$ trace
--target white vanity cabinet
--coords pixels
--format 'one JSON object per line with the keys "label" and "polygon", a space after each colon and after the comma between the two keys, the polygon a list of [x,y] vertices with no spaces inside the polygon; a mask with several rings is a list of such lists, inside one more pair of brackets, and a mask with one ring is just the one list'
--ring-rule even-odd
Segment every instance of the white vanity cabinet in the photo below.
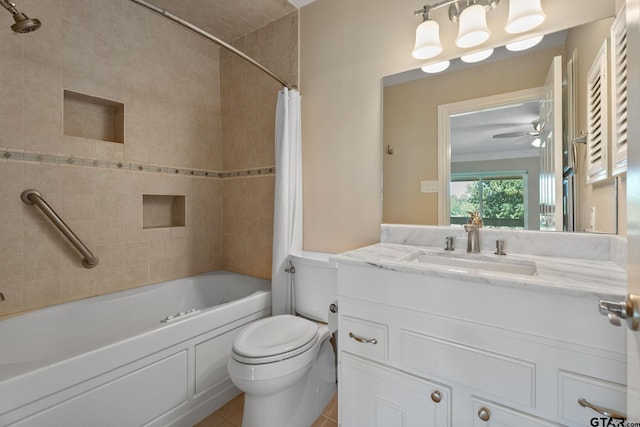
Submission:
{"label": "white vanity cabinet", "polygon": [[625,413],[626,346],[624,330],[610,327],[597,310],[597,298],[466,280],[463,276],[456,280],[435,275],[395,271],[380,266],[339,262],[338,282],[339,338],[339,414],[341,427],[400,426],[468,427],[531,426],[585,426],[601,415],[577,403],[582,398],[595,405]]}

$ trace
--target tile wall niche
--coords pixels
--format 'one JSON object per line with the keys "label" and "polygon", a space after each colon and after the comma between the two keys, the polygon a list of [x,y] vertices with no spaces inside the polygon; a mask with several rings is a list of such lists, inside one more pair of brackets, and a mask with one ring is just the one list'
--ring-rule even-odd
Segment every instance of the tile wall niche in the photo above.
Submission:
{"label": "tile wall niche", "polygon": [[[273,113],[277,88],[269,87],[271,98],[266,94],[243,105],[265,104],[251,107],[271,115],[270,120],[258,118],[246,137],[256,142],[238,146],[246,151],[238,156],[223,140],[242,131],[223,130],[223,113],[236,117],[242,106],[225,106],[221,94],[221,52],[217,46],[126,0],[68,0],[29,2],[29,13],[43,20],[42,29],[28,35],[0,37],[0,72],[7,77],[0,87],[0,274],[0,290],[7,299],[0,304],[0,316],[45,306],[223,268],[262,277],[270,277],[270,249],[273,202],[273,154],[266,145],[273,145]],[[124,106],[123,143],[64,134],[64,90],[101,99],[121,102]],[[35,187],[101,261],[94,269],[82,268],[79,256],[36,208],[20,201],[21,191]],[[184,226],[143,229],[143,194],[184,196]],[[266,56],[274,55],[283,24],[276,22],[263,32]],[[242,240],[249,249],[240,252],[235,244],[229,244],[234,256],[225,255],[224,242]],[[288,44],[289,56],[297,56],[297,33],[292,46]],[[259,154],[250,161],[239,160],[247,151]],[[268,82],[253,87],[259,94],[267,90]],[[250,235],[258,236],[258,243],[246,241]],[[243,260],[254,257],[250,264]]]}

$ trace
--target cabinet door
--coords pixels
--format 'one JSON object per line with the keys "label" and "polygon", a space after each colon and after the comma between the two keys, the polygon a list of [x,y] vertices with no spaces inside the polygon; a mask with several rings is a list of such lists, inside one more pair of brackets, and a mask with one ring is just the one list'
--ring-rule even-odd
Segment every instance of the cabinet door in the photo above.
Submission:
{"label": "cabinet door", "polygon": [[474,415],[473,427],[559,427],[561,425],[505,407],[489,402],[477,399],[473,399],[473,407]]}
{"label": "cabinet door", "polygon": [[340,390],[339,394],[341,427],[450,427],[450,389],[445,386],[408,375],[398,371],[342,353]]}

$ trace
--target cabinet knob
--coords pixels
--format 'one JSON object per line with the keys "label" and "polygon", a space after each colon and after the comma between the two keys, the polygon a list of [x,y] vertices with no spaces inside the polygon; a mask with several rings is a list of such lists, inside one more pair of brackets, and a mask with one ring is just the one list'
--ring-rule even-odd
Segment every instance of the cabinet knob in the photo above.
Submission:
{"label": "cabinet knob", "polygon": [[485,407],[482,407],[478,412],[478,417],[483,421],[489,421],[490,417],[491,417],[491,413],[489,409]]}
{"label": "cabinet knob", "polygon": [[436,390],[437,391],[432,392],[431,397],[432,401],[436,403],[440,403],[442,399],[441,393],[440,392]]}

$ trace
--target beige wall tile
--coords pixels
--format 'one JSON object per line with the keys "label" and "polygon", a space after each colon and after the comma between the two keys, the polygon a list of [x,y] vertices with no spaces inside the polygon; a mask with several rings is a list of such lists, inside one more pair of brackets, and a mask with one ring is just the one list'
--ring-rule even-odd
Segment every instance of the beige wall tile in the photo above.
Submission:
{"label": "beige wall tile", "polygon": [[22,253],[14,251],[15,252],[0,252],[0,255],[3,260],[3,270],[1,275],[0,273],[0,289],[6,296],[5,287],[14,284],[21,283],[23,276],[23,262]]}
{"label": "beige wall tile", "polygon": [[23,301],[22,310],[28,310],[55,304],[62,302],[60,288],[60,279],[58,275],[50,275],[46,277],[38,277],[31,279],[25,281],[23,287]]}
{"label": "beige wall tile", "polygon": [[108,269],[122,268],[123,264],[124,249],[122,244],[102,244],[95,246],[95,253],[99,258],[100,262],[95,268],[96,271]]}
{"label": "beige wall tile", "polygon": [[95,274],[94,270],[83,269],[78,271],[71,275],[62,275],[61,280],[60,296],[61,300],[65,301],[89,297],[95,295]]}
{"label": "beige wall tile", "polygon": [[105,221],[97,220],[95,221],[94,238],[95,244],[118,244],[124,242],[124,223],[117,220],[103,220]]}
{"label": "beige wall tile", "polygon": [[95,190],[95,171],[93,168],[71,167],[60,167],[61,177],[61,192],[64,194],[94,194]]}
{"label": "beige wall tile", "polygon": [[28,90],[25,94],[24,105],[24,113],[23,117],[24,121],[23,131],[24,141],[24,149],[31,151],[41,151],[51,153],[60,153],[62,133],[62,116],[61,112],[62,104],[61,93],[59,98],[37,94],[30,96]]}
{"label": "beige wall tile", "polygon": [[122,283],[125,289],[142,286],[150,283],[149,278],[149,263],[142,263],[144,264],[127,265],[123,268],[123,272]]}
{"label": "beige wall tile", "polygon": [[62,168],[58,166],[24,162],[24,174],[22,178],[24,186],[24,189],[35,189],[41,192],[43,196],[50,203],[52,203],[52,198],[61,192],[61,176]]}
{"label": "beige wall tile", "polygon": [[124,244],[124,266],[128,267],[141,264],[146,265],[148,262],[148,250],[149,244],[146,242],[137,242],[135,243],[128,243]]}
{"label": "beige wall tile", "polygon": [[95,289],[97,294],[104,294],[118,291],[124,289],[123,272],[123,267],[97,269],[96,266],[95,273]]}

